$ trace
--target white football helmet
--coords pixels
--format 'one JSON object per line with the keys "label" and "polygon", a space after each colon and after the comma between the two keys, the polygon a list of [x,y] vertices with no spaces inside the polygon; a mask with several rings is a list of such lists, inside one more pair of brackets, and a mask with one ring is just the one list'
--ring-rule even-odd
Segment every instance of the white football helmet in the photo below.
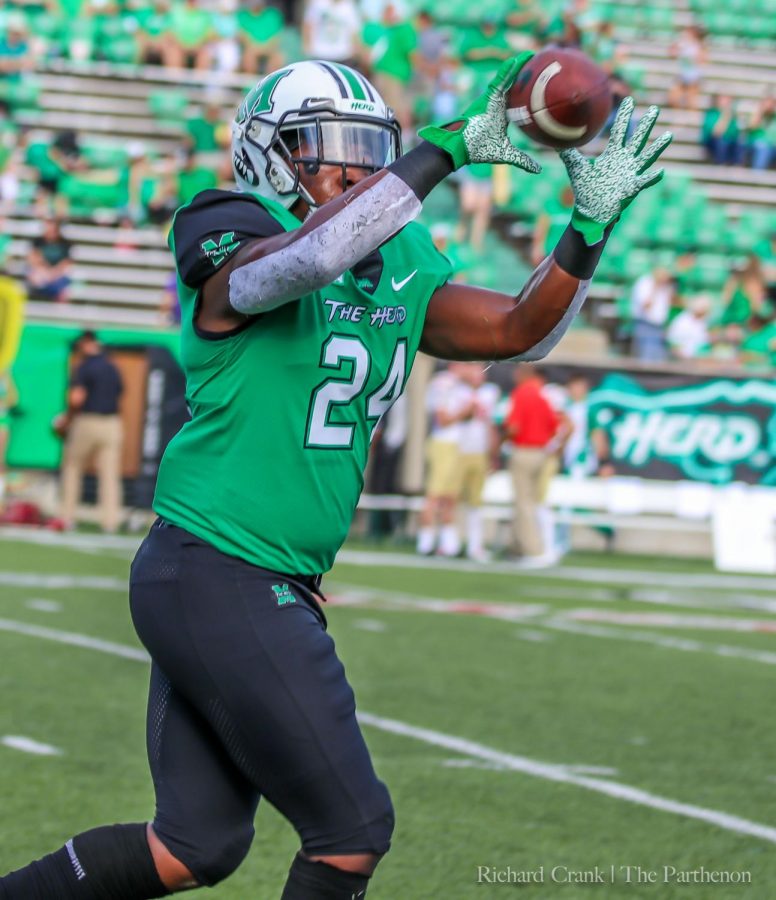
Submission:
{"label": "white football helmet", "polygon": [[267,75],[248,93],[238,110],[232,126],[232,160],[235,179],[239,189],[259,194],[289,209],[300,196],[311,206],[317,205],[299,181],[299,166],[304,165],[307,172],[313,175],[321,165],[337,165],[342,168],[343,191],[346,187],[346,167],[367,168],[371,173],[384,167],[401,155],[401,131],[393,113],[370,82],[356,70],[338,63],[317,60],[293,63]]}

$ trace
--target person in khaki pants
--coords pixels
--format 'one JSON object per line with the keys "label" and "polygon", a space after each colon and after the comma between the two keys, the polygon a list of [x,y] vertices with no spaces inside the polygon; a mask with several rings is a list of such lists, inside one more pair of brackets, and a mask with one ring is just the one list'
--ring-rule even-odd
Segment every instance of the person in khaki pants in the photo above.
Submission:
{"label": "person in khaki pants", "polygon": [[542,392],[544,380],[539,370],[529,364],[520,364],[515,371],[515,387],[510,397],[510,407],[505,426],[512,452],[510,463],[514,495],[514,533],[525,566],[539,566],[552,564],[551,548],[546,547],[542,536],[538,514],[546,486],[546,468],[549,457],[549,448],[562,420]]}
{"label": "person in khaki pants", "polygon": [[100,521],[104,532],[116,532],[120,522],[121,500],[121,459],[123,436],[118,406],[123,387],[119,371],[106,355],[94,332],[86,330],[77,341],[76,346],[83,359],[73,373],[68,394],[68,410],[55,420],[54,427],[57,433],[65,439],[61,472],[61,516],[65,529],[74,528],[76,507],[80,497],[84,471],[91,459],[96,463],[98,484],[98,502]]}

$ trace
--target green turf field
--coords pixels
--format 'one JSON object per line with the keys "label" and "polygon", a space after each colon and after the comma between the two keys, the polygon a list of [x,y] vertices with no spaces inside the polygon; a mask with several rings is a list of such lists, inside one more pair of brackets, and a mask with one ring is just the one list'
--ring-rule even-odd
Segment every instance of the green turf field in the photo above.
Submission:
{"label": "green turf field", "polygon": [[[521,573],[499,564],[486,568],[462,563],[421,567],[413,555],[377,555],[362,546],[348,548],[324,585],[332,598],[328,621],[356,693],[376,768],[391,790],[398,815],[394,844],[369,890],[370,900],[456,900],[512,896],[575,898],[768,898],[776,896],[776,750],[774,715],[776,579],[715,575],[708,565],[632,557],[574,556],[552,571]],[[0,537],[0,872],[58,847],[73,833],[100,823],[147,820],[153,809],[145,758],[144,712],[147,671],[129,620],[125,584],[131,551],[126,540],[84,548],[23,542]],[[241,870],[207,895],[222,900],[277,899],[297,841],[292,831],[266,803],[258,811],[256,843]],[[46,756],[19,748],[8,736],[19,736],[59,750]],[[544,878],[531,886],[488,882],[496,869],[501,878]]]}

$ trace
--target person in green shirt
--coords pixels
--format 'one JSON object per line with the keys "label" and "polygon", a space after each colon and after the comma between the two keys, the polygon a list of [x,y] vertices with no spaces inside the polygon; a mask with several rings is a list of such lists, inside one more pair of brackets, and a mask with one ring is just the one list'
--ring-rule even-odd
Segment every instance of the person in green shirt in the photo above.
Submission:
{"label": "person in green shirt", "polygon": [[134,22],[134,30],[139,50],[138,55],[141,62],[152,65],[164,64],[167,48],[171,44],[170,29],[170,0],[130,0],[127,12],[130,21]]}
{"label": "person in green shirt", "polygon": [[741,358],[744,363],[766,365],[772,368],[776,365],[776,321],[771,320],[763,323],[744,338],[741,344]]}
{"label": "person in green shirt", "polygon": [[397,118],[403,128],[409,128],[411,124],[412,109],[409,88],[413,75],[412,59],[418,43],[418,36],[415,26],[411,20],[402,20],[394,3],[388,2],[384,8],[379,27],[371,31],[366,27],[364,34],[364,43],[371,42],[370,59],[376,85],[390,107],[394,109]]}
{"label": "person in green shirt", "polygon": [[283,55],[280,46],[280,38],[283,28],[283,18],[279,10],[266,4],[265,0],[251,0],[246,4],[241,4],[237,14],[238,36],[242,52],[241,71],[258,74],[279,68],[283,62]]}
{"label": "person in green shirt", "polygon": [[199,5],[198,0],[177,0],[170,9],[168,40],[165,46],[164,65],[176,68],[192,67],[199,69],[209,69],[212,58],[209,45],[210,39],[216,37],[211,13]]}
{"label": "person in green shirt", "polygon": [[713,163],[720,165],[725,164],[737,164],[742,161],[743,153],[735,103],[730,95],[715,95],[705,113],[701,128],[701,142]]}
{"label": "person in green shirt", "polygon": [[758,170],[765,170],[769,168],[776,157],[776,97],[767,97],[760,102],[753,112],[749,125],[748,141],[751,167]]}
{"label": "person in green shirt", "polygon": [[513,54],[507,38],[506,31],[498,19],[488,15],[478,25],[467,28],[463,34],[457,50],[463,64],[473,72],[475,89],[480,90],[494,68]]}
{"label": "person in green shirt", "polygon": [[450,281],[451,267],[417,219],[428,194],[451,173],[471,163],[506,164],[536,174],[539,165],[509,141],[505,97],[531,53],[506,60],[484,92],[450,121],[420,129],[418,146],[402,155],[399,125],[375,87],[359,71],[321,59],[295,63],[266,76],[243,100],[233,122],[233,165],[237,190],[205,190],[177,212],[170,234],[181,303],[181,357],[190,417],[166,448],[152,505],[159,516],[134,558],[129,579],[133,625],[152,658],[147,747],[156,797],[154,822],[107,826],[79,834],[49,856],[0,879],[2,900],[141,900],[223,881],[241,864],[252,842],[256,809],[263,795],[293,826],[301,842],[282,891],[282,900],[351,900],[365,897],[373,871],[389,849],[395,820],[390,794],[376,773],[356,715],[354,694],[327,628],[320,583],[348,533],[363,485],[369,445],[383,417],[403,392],[417,352],[456,360],[537,359],[551,352],[581,307],[610,228],[640,191],[659,180],[660,172],[648,171],[671,139],[668,134],[647,145],[658,108],[646,113],[632,143],[623,143],[633,104],[627,102],[595,167],[576,152],[563,155],[576,200],[570,223],[552,254],[515,290],[501,293]]}
{"label": "person in green shirt", "polygon": [[733,325],[745,330],[753,316],[769,317],[773,308],[767,297],[767,288],[761,261],[757,255],[750,253],[745,263],[733,270],[723,289],[722,298],[723,308],[717,323],[722,326]]}

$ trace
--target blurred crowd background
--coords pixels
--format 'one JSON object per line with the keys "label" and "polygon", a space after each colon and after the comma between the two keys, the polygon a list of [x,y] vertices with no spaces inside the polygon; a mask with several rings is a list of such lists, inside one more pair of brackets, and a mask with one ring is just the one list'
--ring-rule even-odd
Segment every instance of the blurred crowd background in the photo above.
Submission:
{"label": "blurred crowd background", "polygon": [[[60,318],[85,324],[175,325],[177,312],[174,280],[163,246],[173,210],[203,188],[230,184],[229,123],[241,95],[263,73],[296,58],[320,57],[351,63],[367,73],[394,107],[410,147],[418,124],[448,118],[485,83],[501,60],[516,51],[550,42],[583,48],[609,72],[616,101],[633,92],[640,111],[653,101],[663,106],[662,124],[675,132],[664,182],[635,203],[616,230],[594,283],[591,301],[566,346],[581,353],[768,367],[776,351],[776,107],[773,56],[776,22],[765,0],[658,0],[650,5],[596,0],[486,0],[475,5],[452,0],[310,0],[276,5],[259,0],[20,0],[0,7],[0,212],[3,218],[0,258],[4,273],[24,283],[31,299],[26,318]],[[553,245],[568,220],[572,200],[563,168],[552,151],[539,150],[545,172],[534,178],[499,167],[473,166],[431,194],[424,213],[438,246],[450,257],[458,279],[514,291],[528,271]],[[528,139],[515,129],[514,141],[528,146]]]}

